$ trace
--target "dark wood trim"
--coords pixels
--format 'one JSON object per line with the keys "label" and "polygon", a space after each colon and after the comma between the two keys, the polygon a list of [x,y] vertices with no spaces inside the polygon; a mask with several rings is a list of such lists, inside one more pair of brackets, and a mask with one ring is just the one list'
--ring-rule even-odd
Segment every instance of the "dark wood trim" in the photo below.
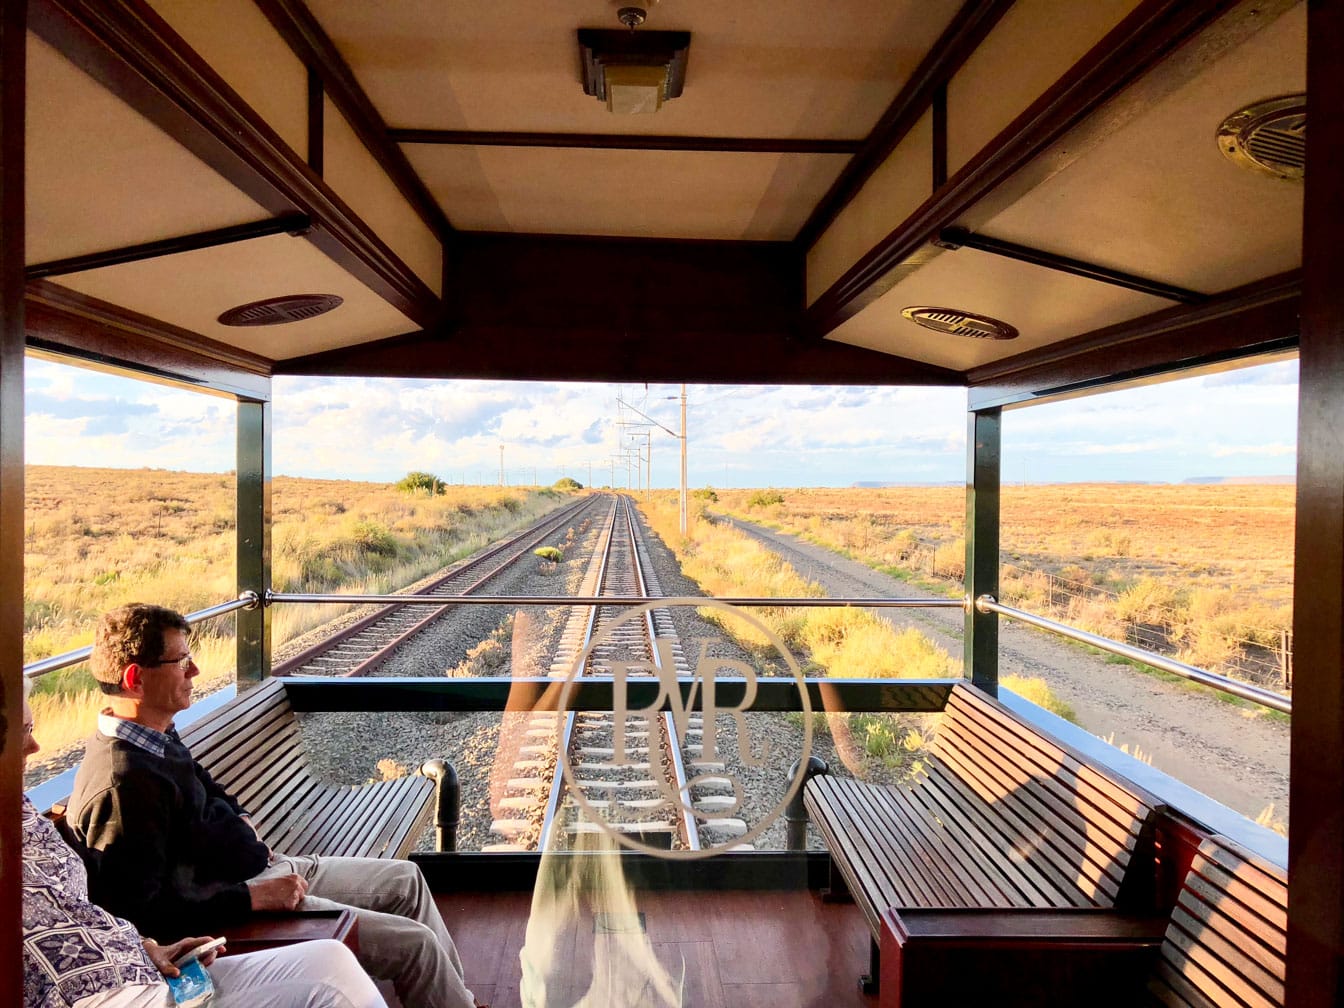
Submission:
{"label": "dark wood trim", "polygon": [[955,74],[1012,5],[1012,0],[967,0],[878,121],[858,152],[818,204],[794,240],[805,250],[815,242],[887,158],[930,106],[936,94]]}
{"label": "dark wood trim", "polygon": [[311,229],[311,221],[305,214],[289,214],[284,216],[146,243],[31,265],[24,271],[28,282],[117,265],[281,234],[302,235]]}
{"label": "dark wood trim", "polygon": [[860,151],[863,141],[851,140],[616,134],[517,132],[389,128],[386,134],[394,143],[460,146],[498,146],[584,149],[774,153],[850,155]]}
{"label": "dark wood trim", "polygon": [[142,0],[126,0],[113,4],[87,0],[31,0],[31,30],[276,216],[298,211],[308,213],[315,227],[307,238],[418,325],[435,325],[440,315],[440,302],[433,292],[211,68]]}
{"label": "dark wood trim", "polygon": [[948,175],[948,135],[947,86],[945,82],[935,89],[931,108],[932,118],[932,190],[936,191],[946,183]]}
{"label": "dark wood trim", "polygon": [[1213,296],[1201,305],[1167,309],[967,371],[970,409],[1013,405],[1088,388],[1257,355],[1290,350],[1297,344],[1301,273],[1294,271]]}
{"label": "dark wood trim", "polygon": [[964,247],[1132,290],[1184,304],[1201,304],[1208,300],[1207,296],[1196,292],[1122,271],[1012,242],[993,238],[958,227],[943,228],[934,243],[941,248],[954,251]]}
{"label": "dark wood trim", "polygon": [[[272,509],[273,413],[270,401],[241,400],[237,403],[236,438],[236,585],[238,594],[251,589],[263,598],[271,587],[272,557]],[[270,607],[259,605],[256,609],[239,611],[236,615],[235,651],[236,655],[236,680],[240,693],[261,684],[271,670],[272,612]]]}
{"label": "dark wood trim", "polygon": [[386,124],[335,45],[312,13],[301,0],[254,0],[303,64],[318,73],[326,93],[362,142],[425,224],[445,243],[451,239],[454,229],[438,204],[399,147],[388,140]]}
{"label": "dark wood trim", "polygon": [[1289,894],[1285,1008],[1324,1008],[1344,1003],[1344,440],[1344,289],[1339,280],[1344,261],[1339,241],[1344,212],[1344,121],[1333,107],[1344,90],[1344,3],[1322,2],[1308,4],[1307,106],[1315,124],[1308,150],[1305,186],[1294,594],[1295,673],[1290,765]]}
{"label": "dark wood trim", "polygon": [[[299,712],[327,711],[332,712],[556,710],[559,696],[557,680],[545,677],[450,679],[386,677],[368,678],[324,678],[301,676],[285,679],[285,688],[293,709]],[[812,712],[941,712],[953,687],[960,679],[806,679]],[[793,678],[759,678],[751,710],[757,712],[795,712],[801,710],[799,687]],[[609,676],[577,680],[566,704],[570,710],[612,710],[614,682]],[[628,684],[627,703],[648,705],[659,699],[657,682],[631,679]],[[719,679],[716,686],[716,701],[723,705],[742,700],[742,680]],[[680,682],[683,699],[688,700],[693,686],[689,678]]]}
{"label": "dark wood trim", "polygon": [[815,337],[823,336],[877,300],[903,277],[902,267],[942,230],[1129,85],[1168,57],[1171,51],[1203,29],[1233,4],[1233,0],[1146,0],[899,226],[854,263],[808,310],[808,331]]}
{"label": "dark wood trim", "polygon": [[24,572],[24,325],[26,0],[0,0],[0,601],[0,755],[0,951],[0,1004],[23,1004],[21,867],[22,849],[21,813],[23,753],[22,687]]}
{"label": "dark wood trim", "polygon": [[571,380],[961,385],[957,372],[836,342],[797,339],[801,299],[801,266],[791,243],[674,241],[495,235],[459,232],[454,327],[277,362],[275,373]]}
{"label": "dark wood trim", "polygon": [[269,399],[269,360],[44,280],[29,284],[25,301],[27,343],[31,348],[100,365],[139,372],[201,388],[258,399]]}
{"label": "dark wood trim", "polygon": [[325,92],[320,73],[310,66],[307,70],[307,162],[312,171],[320,177],[324,174],[325,133]]}
{"label": "dark wood trim", "polygon": [[[698,859],[675,859],[622,849],[618,857],[624,882],[637,892],[694,890],[704,892],[821,889],[829,885],[829,856],[823,851],[736,851]],[[563,878],[577,878],[589,870],[579,865],[591,863],[594,876],[608,867],[597,862],[606,855],[554,851],[545,853],[412,852],[409,859],[419,866],[434,893],[534,892],[544,857],[549,871]]]}

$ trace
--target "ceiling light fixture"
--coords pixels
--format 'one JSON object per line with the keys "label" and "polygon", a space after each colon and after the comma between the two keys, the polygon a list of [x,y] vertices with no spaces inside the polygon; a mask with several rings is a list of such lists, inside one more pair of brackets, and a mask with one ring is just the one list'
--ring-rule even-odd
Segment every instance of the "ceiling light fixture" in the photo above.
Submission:
{"label": "ceiling light fixture", "polygon": [[634,31],[647,19],[647,11],[639,7],[621,7],[616,16],[628,30],[606,29],[579,29],[578,33],[584,92],[606,102],[609,110],[616,114],[646,114],[656,112],[664,101],[681,96],[684,84],[690,35],[687,31]]}

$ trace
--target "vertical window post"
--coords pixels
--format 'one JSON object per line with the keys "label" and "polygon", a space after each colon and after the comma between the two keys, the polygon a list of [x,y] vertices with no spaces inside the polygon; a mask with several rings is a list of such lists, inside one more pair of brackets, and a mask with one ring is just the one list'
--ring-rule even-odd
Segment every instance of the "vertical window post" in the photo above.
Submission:
{"label": "vertical window post", "polygon": [[1344,767],[1344,296],[1338,280],[1344,261],[1338,234],[1344,219],[1344,125],[1336,104],[1344,79],[1339,53],[1344,43],[1344,4],[1322,2],[1307,4],[1307,110],[1313,124],[1305,177],[1303,225],[1303,290],[1300,317],[1299,395],[1293,636],[1294,670],[1290,763],[1289,886],[1285,1004],[1290,1008],[1327,1008],[1344,1000]]}
{"label": "vertical window post", "polygon": [[[968,459],[965,530],[966,534],[965,582],[967,595],[972,601],[986,594],[998,597],[1001,454],[1001,411],[998,407],[968,413],[967,451]],[[998,695],[998,616],[994,613],[979,613],[972,604],[965,616],[964,649],[964,675],[976,686],[993,695]]]}
{"label": "vertical window post", "polygon": [[[237,583],[239,592],[253,590],[262,598],[271,586],[271,463],[272,418],[270,402],[239,398],[238,403],[237,428]],[[237,677],[239,692],[258,684],[269,674],[271,666],[270,614],[268,606],[261,606],[254,610],[242,610],[237,613]]]}

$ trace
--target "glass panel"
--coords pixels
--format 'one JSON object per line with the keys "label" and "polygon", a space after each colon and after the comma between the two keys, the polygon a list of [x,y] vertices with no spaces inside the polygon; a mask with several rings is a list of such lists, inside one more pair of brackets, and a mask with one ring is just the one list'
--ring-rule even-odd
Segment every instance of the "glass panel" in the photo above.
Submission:
{"label": "glass panel", "polygon": [[[1285,361],[1007,413],[1004,417],[1001,600],[1011,605],[1217,673],[1281,692],[1290,692],[1297,361]],[[1126,660],[1102,655],[1008,620],[1002,625],[1001,656],[1005,682],[1115,746],[1237,811],[1283,833],[1288,820],[1288,717]]]}

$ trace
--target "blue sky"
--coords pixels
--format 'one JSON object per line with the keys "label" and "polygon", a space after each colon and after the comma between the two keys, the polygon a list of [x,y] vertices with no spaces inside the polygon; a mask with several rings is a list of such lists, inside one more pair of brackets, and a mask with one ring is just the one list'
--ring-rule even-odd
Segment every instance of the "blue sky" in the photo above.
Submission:
{"label": "blue sky", "polygon": [[[429,470],[449,482],[498,483],[501,451],[507,483],[550,483],[567,474],[583,483],[627,485],[631,466],[612,457],[652,447],[653,486],[677,485],[679,440],[660,428],[646,426],[638,411],[679,432],[679,386],[277,378],[273,383],[275,474],[391,482],[411,470]],[[1287,361],[1004,413],[1004,481],[1050,482],[1138,480],[1177,482],[1188,478],[1278,476],[1295,472],[1297,361]],[[964,478],[965,392],[957,389],[693,385],[688,387],[688,472],[691,486],[845,486],[857,482],[944,482]],[[26,373],[26,450],[28,463],[228,471],[234,467],[234,406],[229,400],[29,358]]]}

